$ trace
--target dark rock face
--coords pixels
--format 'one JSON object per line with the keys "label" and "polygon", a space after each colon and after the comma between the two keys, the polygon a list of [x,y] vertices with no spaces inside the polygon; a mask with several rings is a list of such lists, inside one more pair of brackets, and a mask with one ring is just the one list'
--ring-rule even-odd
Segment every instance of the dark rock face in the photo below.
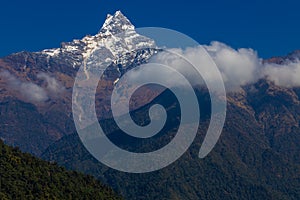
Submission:
{"label": "dark rock face", "polygon": [[290,53],[286,56],[278,57],[273,57],[269,59],[267,59],[263,62],[275,63],[276,64],[280,64],[278,65],[284,64],[288,62],[294,62],[300,59],[300,50],[296,50]]}
{"label": "dark rock face", "polygon": [[[259,82],[243,89],[238,93],[228,94],[228,111],[224,129],[220,139],[212,152],[205,158],[201,160],[197,157],[198,152],[209,121],[209,110],[204,109],[210,105],[209,101],[204,97],[208,94],[199,89],[197,94],[202,103],[203,109],[201,109],[203,116],[200,123],[198,136],[189,150],[175,163],[159,171],[145,174],[125,174],[108,168],[94,159],[82,145],[76,133],[69,135],[49,146],[42,156],[46,160],[55,161],[71,169],[75,169],[92,174],[113,187],[128,199],[257,199],[298,199],[300,194],[297,189],[300,185],[299,177],[300,167],[299,151],[300,141],[298,95],[291,89],[281,88],[265,80],[260,80]],[[173,126],[166,126],[162,134],[157,136],[155,140],[139,141],[129,138],[123,137],[122,132],[116,128],[107,136],[122,148],[137,152],[143,152],[152,151],[165,145],[170,141],[176,132],[174,124],[178,123],[178,102],[165,92],[154,99],[153,103],[165,102]],[[149,107],[144,107],[132,113],[132,117],[144,116]],[[103,125],[110,124],[109,120],[100,123]]]}

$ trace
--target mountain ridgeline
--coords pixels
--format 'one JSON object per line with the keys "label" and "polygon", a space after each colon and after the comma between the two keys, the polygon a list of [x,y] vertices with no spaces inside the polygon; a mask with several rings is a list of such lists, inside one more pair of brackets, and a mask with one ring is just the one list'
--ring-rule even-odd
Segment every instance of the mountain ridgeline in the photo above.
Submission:
{"label": "mountain ridgeline", "polygon": [[[127,174],[111,169],[100,163],[89,154],[82,144],[76,132],[72,116],[72,89],[76,74],[80,66],[86,66],[87,60],[96,46],[101,47],[100,58],[110,60],[111,64],[106,70],[98,85],[95,104],[99,122],[112,142],[124,149],[136,152],[148,152],[161,148],[170,142],[176,133],[180,119],[180,106],[173,93],[169,90],[156,87],[146,86],[136,92],[131,102],[131,116],[137,124],[144,125],[149,122],[148,112],[151,105],[160,104],[165,107],[168,117],[165,125],[158,135],[144,140],[131,137],[123,133],[112,118],[110,107],[110,96],[116,82],[123,74],[141,64],[145,63],[160,50],[156,46],[154,41],[136,33],[134,27],[120,11],[108,16],[102,28],[95,36],[87,36],[82,39],[63,43],[60,48],[46,50],[39,52],[20,52],[0,59],[0,138],[7,144],[18,147],[23,151],[28,152],[48,161],[55,162],[71,170],[76,170],[93,176],[119,193],[127,199],[133,200],[150,199],[182,199],[186,200],[207,199],[300,199],[300,88],[289,88],[281,87],[266,79],[261,79],[254,83],[244,86],[237,92],[227,93],[227,115],[224,128],[220,139],[211,153],[203,159],[198,159],[198,153],[209,124],[211,102],[206,88],[194,87],[199,101],[201,116],[197,137],[187,152],[178,160],[162,170],[144,174]],[[87,186],[83,190],[92,192],[83,194],[90,195],[94,190],[89,187],[94,184],[94,189],[101,188],[94,180],[75,172],[66,172],[57,166],[38,160],[36,166],[46,166],[41,176],[45,177],[45,182],[41,183],[56,191],[59,199],[64,197],[61,191],[66,189],[51,188],[53,182],[46,172],[58,170],[61,176],[68,174],[68,180],[74,190],[71,178]],[[1,170],[7,169],[9,173],[22,174],[17,176],[15,181],[24,180],[21,185],[35,176],[27,177],[25,172],[13,171],[12,166],[26,166],[27,161],[20,161],[18,156],[31,157],[2,144],[2,155],[17,154],[18,158],[10,160],[3,157],[8,169],[1,166]],[[293,62],[300,59],[299,51],[288,56],[269,59],[264,61],[280,65],[285,62]],[[28,185],[17,195],[42,195],[46,198],[46,193],[28,193],[37,187]],[[119,42],[117,48],[108,41],[112,38]],[[10,181],[14,176],[3,178],[1,171],[1,181]],[[9,188],[0,194],[9,198]],[[122,95],[126,95],[130,89],[124,86]],[[80,186],[73,194],[80,194]],[[118,34],[128,31],[123,38]],[[28,96],[30,91],[35,92]]]}
{"label": "mountain ridgeline", "polygon": [[[197,137],[190,149],[177,161],[171,165],[159,171],[143,174],[127,174],[110,169],[100,163],[91,156],[83,146],[77,134],[66,136],[48,147],[42,156],[44,159],[56,161],[70,169],[76,169],[95,176],[118,191],[127,199],[250,199],[299,199],[300,173],[299,157],[300,131],[295,119],[300,115],[297,103],[290,102],[298,99],[296,93],[289,90],[283,90],[272,84],[263,80],[252,86],[258,88],[257,92],[261,92],[262,88],[265,88],[264,95],[255,93],[243,93],[229,96],[228,111],[226,123],[220,139],[212,152],[204,159],[198,159],[198,152],[208,126],[209,109],[204,110],[209,104],[207,94],[200,90],[196,93],[202,100],[202,118]],[[141,152],[153,151],[167,144],[173,138],[176,133],[174,126],[178,121],[175,116],[179,115],[178,104],[173,98],[170,92],[166,91],[154,100],[151,104],[164,103],[166,107],[168,114],[172,116],[172,120],[168,122],[162,131],[164,135],[159,133],[153,140],[140,141],[124,136],[121,130],[116,129],[107,136],[119,146],[130,151]],[[138,121],[141,114],[147,112],[148,106],[131,113],[132,117]],[[108,124],[112,127],[113,122],[108,120],[100,123],[104,126]],[[274,119],[274,112],[277,113]]]}

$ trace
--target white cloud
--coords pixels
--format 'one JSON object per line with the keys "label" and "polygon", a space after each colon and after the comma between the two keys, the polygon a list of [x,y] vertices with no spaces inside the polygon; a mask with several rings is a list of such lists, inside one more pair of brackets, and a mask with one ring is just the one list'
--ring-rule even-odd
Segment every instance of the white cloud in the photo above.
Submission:
{"label": "white cloud", "polygon": [[65,91],[65,87],[53,77],[43,72],[37,74],[37,78],[38,78],[45,81],[46,82],[46,86],[47,90],[48,90],[53,93],[60,93],[64,91]]}
{"label": "white cloud", "polygon": [[252,83],[256,81],[260,78],[260,71],[262,68],[262,59],[259,59],[256,52],[252,49],[248,49],[242,48],[236,50],[222,43],[218,42],[213,42],[208,46],[204,46],[215,62],[221,73],[227,90],[234,90],[246,84]]}
{"label": "white cloud", "polygon": [[57,97],[56,95],[61,93],[65,91],[65,87],[53,77],[48,75],[48,74],[42,72],[37,74],[37,78],[46,82],[45,87],[43,87],[32,82],[24,81],[22,81],[17,77],[9,72],[10,71],[5,70],[0,72],[0,78],[4,79],[6,84],[5,86],[10,90],[16,93],[24,100],[33,103],[44,102],[50,98],[50,96],[53,98]]}
{"label": "white cloud", "polygon": [[39,102],[43,102],[47,100],[48,100],[48,96],[45,90],[41,87],[33,83],[19,80],[16,76],[12,75],[10,72],[6,71],[2,71],[1,73],[0,71],[0,77],[6,80],[6,86],[13,91],[17,92],[19,94],[26,100],[33,103]]}
{"label": "white cloud", "polygon": [[263,72],[265,76],[269,79],[273,81],[276,85],[287,87],[299,87],[300,85],[300,63],[298,59],[296,62],[292,62],[284,64],[285,65],[269,64],[265,64],[265,67]]}
{"label": "white cloud", "polygon": [[[300,63],[298,59],[296,62],[287,62],[286,64],[280,65],[272,63],[263,63],[263,59],[259,58],[257,52],[250,48],[243,48],[235,49],[221,42],[213,42],[209,45],[204,45],[202,49],[201,47],[183,49],[173,49],[171,50],[182,55],[193,63],[201,63],[200,66],[202,67],[201,71],[213,82],[217,76],[208,63],[206,63],[201,60],[204,56],[203,48],[207,51],[216,64],[221,74],[227,91],[236,91],[243,85],[254,83],[261,78],[266,78],[272,81],[279,86],[290,87],[296,87],[300,86]],[[189,80],[192,84],[203,83],[195,73],[191,66],[177,56],[164,52],[157,54],[154,58],[156,62],[170,66],[186,75]],[[173,78],[171,81],[176,82]]]}

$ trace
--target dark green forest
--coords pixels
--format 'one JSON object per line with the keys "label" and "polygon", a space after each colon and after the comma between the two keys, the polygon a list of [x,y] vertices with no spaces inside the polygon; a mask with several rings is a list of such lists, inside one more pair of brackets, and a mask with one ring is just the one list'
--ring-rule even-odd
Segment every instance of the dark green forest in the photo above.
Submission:
{"label": "dark green forest", "polygon": [[0,139],[0,200],[13,199],[60,199],[58,200],[67,199],[99,199],[108,200],[121,199],[109,188],[105,186],[91,176],[85,175],[75,171],[68,171],[64,168],[59,166],[55,163],[50,163],[34,157],[27,153],[22,153],[18,148],[14,148],[6,145]]}

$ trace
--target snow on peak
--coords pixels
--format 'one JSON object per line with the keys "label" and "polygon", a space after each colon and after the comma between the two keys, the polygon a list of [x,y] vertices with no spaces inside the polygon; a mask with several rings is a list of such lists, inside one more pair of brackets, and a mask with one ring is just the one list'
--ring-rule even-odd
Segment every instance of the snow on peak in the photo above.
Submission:
{"label": "snow on peak", "polygon": [[106,19],[102,27],[99,32],[99,34],[106,35],[106,36],[110,35],[114,35],[128,30],[134,30],[135,27],[133,26],[126,16],[125,16],[120,12],[122,11],[118,11],[113,15],[108,14]]}
{"label": "snow on peak", "polygon": [[156,46],[154,41],[146,37],[140,35],[136,33],[135,28],[128,19],[128,18],[121,13],[121,11],[118,11],[113,15],[108,14],[106,19],[103,25],[98,34],[94,36],[87,36],[81,40],[86,44],[86,50],[83,54],[83,57],[86,58],[90,55],[92,51],[98,47],[103,47],[111,52],[112,55],[116,57],[120,56],[120,55],[135,49],[144,48],[155,48]]}
{"label": "snow on peak", "polygon": [[113,15],[108,14],[106,19],[103,25],[98,34],[92,36],[90,35],[86,36],[80,40],[73,40],[72,42],[68,42],[62,43],[61,48],[57,49],[48,49],[41,52],[47,55],[49,60],[50,57],[57,57],[62,54],[66,55],[67,54],[71,56],[72,58],[76,58],[76,62],[74,62],[73,67],[78,66],[81,62],[83,58],[84,62],[91,54],[95,49],[100,48],[107,50],[112,55],[116,58],[125,53],[136,49],[149,48],[156,48],[155,42],[151,39],[143,36],[136,33],[135,28],[128,19],[128,18],[123,15],[119,10]]}

